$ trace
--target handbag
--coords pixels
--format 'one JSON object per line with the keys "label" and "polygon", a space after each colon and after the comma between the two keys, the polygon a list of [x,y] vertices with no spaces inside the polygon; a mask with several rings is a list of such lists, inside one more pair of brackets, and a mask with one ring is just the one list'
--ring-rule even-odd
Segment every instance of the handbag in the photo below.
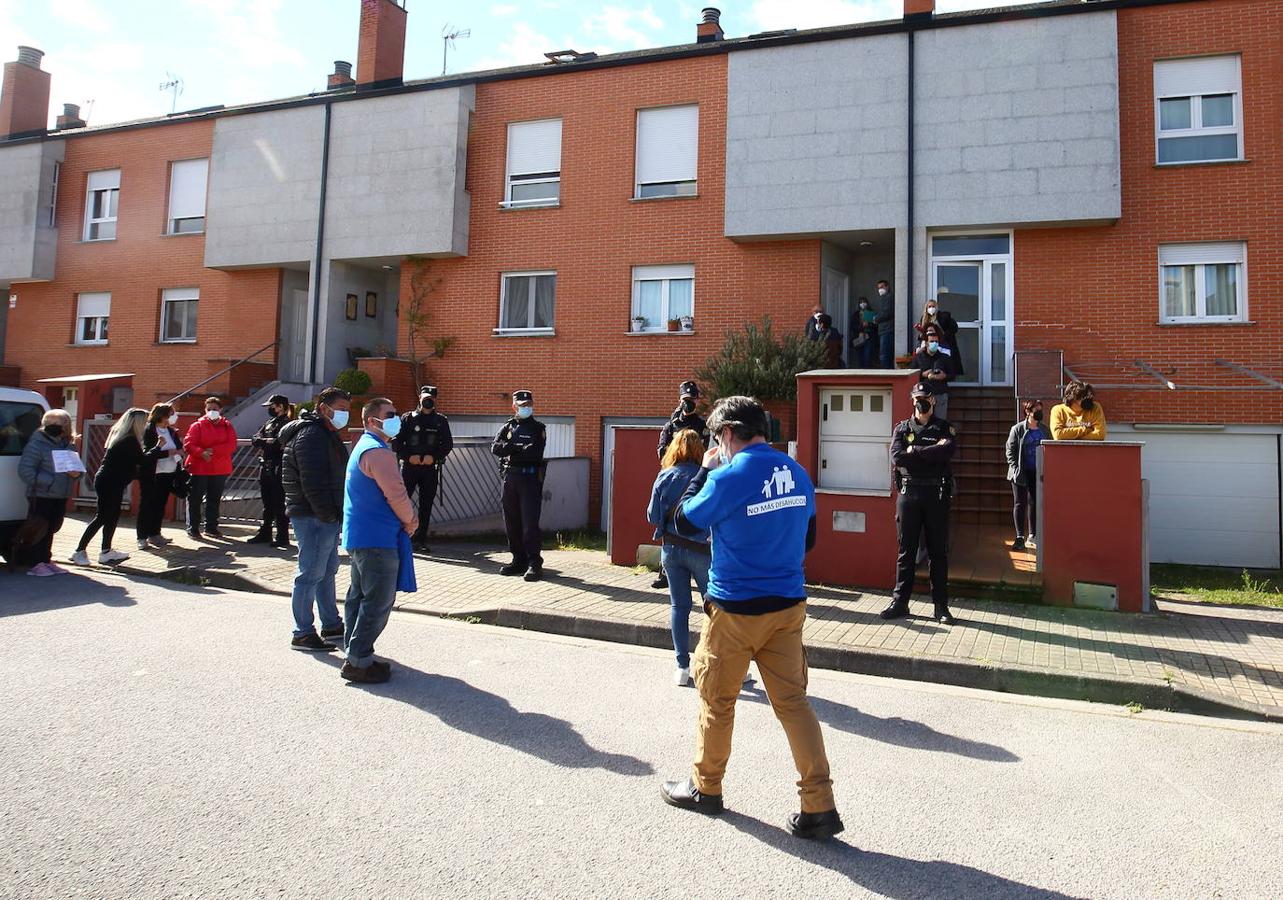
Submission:
{"label": "handbag", "polygon": [[185,469],[180,464],[174,472],[170,487],[170,492],[176,497],[180,499],[187,499],[190,489],[190,477]]}
{"label": "handbag", "polygon": [[28,509],[26,517],[19,527],[15,530],[3,555],[11,567],[18,562],[47,536],[51,524],[49,520],[38,512],[35,495],[43,459],[37,462],[36,474],[32,486],[28,492]]}

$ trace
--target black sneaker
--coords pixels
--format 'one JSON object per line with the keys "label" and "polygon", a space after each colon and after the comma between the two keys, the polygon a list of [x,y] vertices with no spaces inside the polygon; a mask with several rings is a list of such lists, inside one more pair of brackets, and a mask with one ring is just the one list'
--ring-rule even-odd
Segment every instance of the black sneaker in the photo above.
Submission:
{"label": "black sneaker", "polygon": [[345,662],[340,672],[342,678],[351,682],[361,684],[376,684],[388,681],[390,677],[390,665],[385,663],[381,664],[376,661],[367,667],[356,667],[349,662]]}
{"label": "black sneaker", "polygon": [[949,610],[946,608],[942,610],[936,610],[933,614],[933,619],[938,623],[944,625],[954,625],[956,621]]}
{"label": "black sneaker", "polygon": [[820,840],[830,838],[844,830],[844,825],[835,809],[819,813],[797,813],[790,816],[787,825],[790,834],[798,838]]}
{"label": "black sneaker", "polygon": [[194,540],[201,540],[202,538],[201,532],[197,529],[187,528],[186,533],[188,537]]}
{"label": "black sneaker", "polygon": [[314,631],[307,634],[294,636],[291,643],[292,649],[313,652],[329,652],[337,649],[336,645],[323,640]]}
{"label": "black sneaker", "polygon": [[345,632],[344,624],[342,623],[333,628],[323,629],[319,632],[321,639],[341,639]]}
{"label": "black sneaker", "polygon": [[273,548],[289,551],[294,549],[287,537],[275,540],[272,544]]}
{"label": "black sneaker", "polygon": [[245,541],[248,544],[268,544],[272,543],[272,539],[270,533],[258,532]]}
{"label": "black sneaker", "polygon": [[661,570],[652,582],[651,587],[657,589],[667,589],[669,585],[666,574]]}
{"label": "black sneaker", "polygon": [[661,788],[661,793],[664,800],[669,805],[710,815],[718,815],[724,811],[722,795],[704,795],[696,787],[690,778],[683,781],[672,781],[664,782]]}
{"label": "black sneaker", "polygon": [[503,576],[513,576],[524,575],[528,568],[527,564],[519,564],[514,562],[503,566],[499,569],[499,574]]}
{"label": "black sneaker", "polygon": [[1019,535],[1013,542],[1011,546],[1012,551],[1021,552],[1026,551],[1026,545],[1025,538]]}
{"label": "black sneaker", "polygon": [[205,533],[207,536],[219,539],[225,539],[225,536],[218,527],[206,527]]}
{"label": "black sneaker", "polygon": [[531,566],[525,573],[523,577],[525,582],[536,582],[542,579],[542,568],[539,566]]}
{"label": "black sneaker", "polygon": [[879,613],[880,617],[885,620],[890,620],[909,616],[910,612],[907,604],[902,604],[897,602],[893,602]]}

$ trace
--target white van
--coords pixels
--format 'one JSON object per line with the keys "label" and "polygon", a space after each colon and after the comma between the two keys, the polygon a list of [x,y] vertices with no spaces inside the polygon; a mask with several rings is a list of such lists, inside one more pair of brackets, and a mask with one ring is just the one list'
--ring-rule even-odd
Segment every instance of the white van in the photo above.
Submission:
{"label": "white van", "polygon": [[0,547],[7,547],[9,536],[26,518],[28,509],[26,486],[18,476],[18,467],[21,455],[29,439],[40,426],[41,418],[50,407],[44,397],[36,392],[0,386]]}

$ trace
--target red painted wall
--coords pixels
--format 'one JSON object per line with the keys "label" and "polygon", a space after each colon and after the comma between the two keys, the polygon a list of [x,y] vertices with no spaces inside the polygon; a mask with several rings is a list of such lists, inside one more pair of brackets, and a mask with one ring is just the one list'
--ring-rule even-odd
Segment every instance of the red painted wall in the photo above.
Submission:
{"label": "red painted wall", "polygon": [[641,544],[654,544],[653,527],[646,521],[646,513],[655,479],[659,471],[656,453],[660,429],[638,428],[616,428],[615,436],[610,519],[610,555],[612,563],[631,566],[637,564],[637,547]]}

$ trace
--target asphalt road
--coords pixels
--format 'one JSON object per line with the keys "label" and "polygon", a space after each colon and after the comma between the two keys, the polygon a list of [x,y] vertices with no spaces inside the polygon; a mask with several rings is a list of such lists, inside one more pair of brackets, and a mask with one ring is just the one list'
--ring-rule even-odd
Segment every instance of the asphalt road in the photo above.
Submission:
{"label": "asphalt road", "polygon": [[760,691],[742,694],[723,818],[709,819],[669,808],[658,797],[659,780],[688,771],[697,694],[672,686],[667,653],[395,614],[377,650],[396,665],[391,683],[366,689],[341,681],[337,655],[319,658],[288,650],[289,608],[283,600],[207,589],[141,584],[106,574],[39,580],[0,574],[0,897],[152,896],[503,897],[1282,897],[1283,728],[1027,698],[813,671],[811,689],[825,731],[846,833],[824,845],[797,841],[780,828],[797,803],[788,747]]}

